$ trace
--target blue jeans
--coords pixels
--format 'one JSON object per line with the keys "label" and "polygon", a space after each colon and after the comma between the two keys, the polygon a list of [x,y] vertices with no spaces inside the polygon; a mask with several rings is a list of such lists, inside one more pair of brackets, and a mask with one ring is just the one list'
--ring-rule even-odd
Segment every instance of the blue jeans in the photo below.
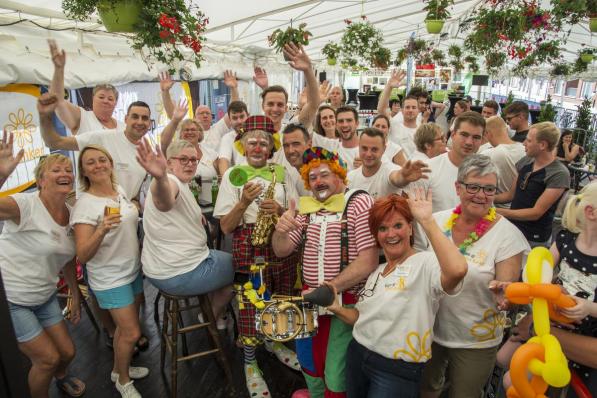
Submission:
{"label": "blue jeans", "polygon": [[346,365],[346,390],[348,398],[419,398],[421,380],[424,363],[412,363],[397,359],[390,359],[382,356],[366,348],[353,339],[348,346]]}
{"label": "blue jeans", "polygon": [[182,274],[166,279],[161,279],[147,278],[156,288],[168,294],[177,295],[198,295],[210,292],[232,284],[234,276],[234,271],[232,263],[232,255],[222,251],[214,250],[210,250],[209,256],[192,270],[186,273]]}

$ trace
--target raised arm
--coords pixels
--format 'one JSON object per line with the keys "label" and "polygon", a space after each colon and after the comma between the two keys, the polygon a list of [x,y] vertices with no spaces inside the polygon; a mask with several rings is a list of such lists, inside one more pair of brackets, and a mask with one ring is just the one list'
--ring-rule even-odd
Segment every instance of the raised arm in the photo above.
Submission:
{"label": "raised arm", "polygon": [[58,105],[58,99],[55,94],[45,93],[38,98],[37,106],[40,120],[40,129],[43,141],[51,150],[67,150],[78,151],[79,149],[75,137],[65,137],[58,134],[54,127],[52,117]]}
{"label": "raised arm", "polygon": [[392,88],[399,88],[400,84],[406,75],[406,72],[402,71],[403,70],[398,71],[394,70],[391,75],[386,84],[379,98],[377,111],[379,115],[384,115],[391,119],[391,115],[388,110],[389,106],[389,101],[391,94]]}
{"label": "raised arm", "polygon": [[78,132],[81,117],[80,108],[74,104],[64,99],[64,75],[66,60],[66,56],[64,50],[59,50],[56,41],[52,39],[48,39],[48,41],[51,57],[54,67],[53,77],[48,92],[56,94],[58,100],[58,104],[56,108],[56,113],[58,117],[72,133],[74,135]]}
{"label": "raised arm", "polygon": [[183,98],[176,106],[173,111],[170,122],[168,124],[163,130],[161,135],[160,142],[162,153],[166,153],[167,148],[171,143],[173,139],[175,133],[180,122],[187,115],[188,109],[188,105],[187,100]]}
{"label": "raised arm", "polygon": [[164,109],[169,119],[171,119],[174,112],[175,104],[172,99],[170,94],[170,90],[174,83],[169,73],[167,72],[160,72],[158,76],[160,81],[160,88],[162,101]]}
{"label": "raised arm", "polygon": [[338,291],[343,291],[354,286],[368,277],[379,265],[379,249],[375,246],[364,250],[361,250],[356,258],[337,276],[328,283],[332,284]]}
{"label": "raised arm", "polygon": [[411,182],[419,181],[417,180],[422,179],[428,179],[428,175],[431,171],[425,163],[419,160],[413,161],[408,160],[400,170],[394,170],[390,175],[390,182],[396,187],[403,187]]}
{"label": "raised arm", "polygon": [[24,149],[22,149],[18,152],[16,156],[13,155],[13,144],[14,138],[12,133],[8,133],[5,129],[3,132],[2,140],[0,142],[0,189],[21,160],[22,160],[24,153]]}
{"label": "raised arm", "polygon": [[537,200],[534,206],[530,208],[518,209],[513,209],[497,208],[496,211],[500,214],[511,220],[530,221],[535,221],[541,218],[548,210],[552,205],[558,201],[564,192],[565,188],[547,188]]}
{"label": "raised arm", "polygon": [[437,224],[432,215],[432,193],[430,187],[425,194],[424,188],[416,188],[414,191],[414,198],[408,200],[409,207],[415,219],[423,229],[429,240],[432,246],[439,263],[441,270],[441,284],[443,289],[448,293],[453,293],[468,271],[468,266],[466,260],[459,250],[446,236]]}
{"label": "raised arm", "polygon": [[152,200],[155,206],[159,211],[166,212],[172,209],[175,203],[178,192],[178,187],[175,182],[171,181],[168,177],[167,172],[167,162],[161,150],[159,145],[156,145],[156,152],[153,151],[149,142],[147,139],[142,139],[137,146],[137,154],[136,158],[138,162],[153,178],[150,188],[152,195]]}
{"label": "raised arm", "polygon": [[320,104],[319,86],[309,57],[302,46],[297,46],[292,43],[285,45],[284,52],[290,59],[289,65],[294,69],[304,73],[306,84],[307,101],[300,113],[298,121],[308,128],[312,126],[315,116]]}
{"label": "raised arm", "polygon": [[269,86],[268,76],[267,75],[266,70],[260,67],[256,66],[254,68],[254,73],[253,80],[256,84],[259,87],[263,90]]}

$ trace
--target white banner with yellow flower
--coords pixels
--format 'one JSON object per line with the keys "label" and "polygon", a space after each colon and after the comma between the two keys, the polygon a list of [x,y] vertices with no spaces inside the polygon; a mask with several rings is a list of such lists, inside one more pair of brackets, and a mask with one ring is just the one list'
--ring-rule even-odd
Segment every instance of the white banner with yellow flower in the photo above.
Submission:
{"label": "white banner with yellow flower", "polygon": [[44,145],[39,128],[39,117],[36,107],[37,99],[40,94],[39,86],[24,84],[14,84],[0,87],[0,124],[4,130],[14,133],[14,150],[15,154],[21,149],[25,150],[23,159],[0,190],[0,197],[23,191],[35,183],[34,170],[40,157],[49,153],[49,149]]}

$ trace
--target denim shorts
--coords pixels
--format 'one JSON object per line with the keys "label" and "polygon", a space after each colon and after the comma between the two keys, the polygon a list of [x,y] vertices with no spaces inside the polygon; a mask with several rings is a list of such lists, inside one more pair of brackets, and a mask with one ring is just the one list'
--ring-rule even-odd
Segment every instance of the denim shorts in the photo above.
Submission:
{"label": "denim shorts", "polygon": [[143,290],[143,281],[141,273],[139,273],[134,281],[119,287],[105,290],[95,290],[94,293],[97,301],[100,308],[108,310],[122,308],[134,303],[136,295],[140,294]]}
{"label": "denim shorts", "polygon": [[44,329],[57,324],[63,320],[62,311],[54,294],[51,298],[41,305],[33,306],[26,306],[15,304],[8,302],[9,309],[16,337],[18,342],[23,343],[31,340],[39,335]]}
{"label": "denim shorts", "polygon": [[232,254],[217,250],[210,250],[207,258],[191,271],[166,279],[159,279],[147,278],[156,288],[168,294],[177,295],[195,295],[204,294],[232,284],[234,276],[234,271],[232,263]]}

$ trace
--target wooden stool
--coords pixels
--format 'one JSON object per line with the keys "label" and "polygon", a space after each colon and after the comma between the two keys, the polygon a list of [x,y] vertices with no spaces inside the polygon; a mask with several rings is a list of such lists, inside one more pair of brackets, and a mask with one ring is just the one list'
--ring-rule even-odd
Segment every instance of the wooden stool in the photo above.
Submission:
{"label": "wooden stool", "polygon": [[[156,306],[160,296],[164,297],[163,314],[163,322],[161,332],[161,370],[164,377],[165,356],[167,347],[171,357],[170,398],[177,398],[177,381],[178,363],[211,354],[215,354],[217,359],[225,374],[229,385],[232,386],[232,375],[230,366],[222,347],[210,301],[207,294],[194,296],[177,296],[160,291],[156,300]],[[188,353],[185,334],[206,327],[213,348],[192,354]],[[205,322],[184,326],[181,313],[199,307]],[[183,346],[183,357],[178,355],[178,340],[179,334],[182,338]],[[190,299],[198,297],[198,304],[190,305]]]}

